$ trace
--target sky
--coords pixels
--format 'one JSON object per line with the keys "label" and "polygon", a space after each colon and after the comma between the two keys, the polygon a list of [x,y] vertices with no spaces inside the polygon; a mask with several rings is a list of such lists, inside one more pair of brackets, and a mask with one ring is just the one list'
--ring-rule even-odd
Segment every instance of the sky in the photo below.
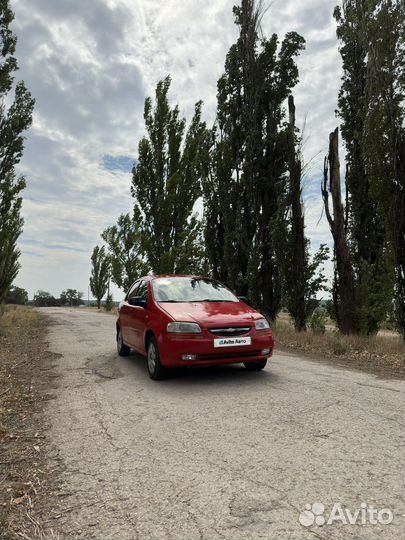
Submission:
{"label": "sky", "polygon": [[[231,10],[236,0],[64,0],[10,0],[15,14],[13,29],[17,36],[18,81],[23,79],[36,100],[33,124],[27,135],[24,155],[18,170],[26,176],[28,186],[24,193],[23,214],[26,224],[19,241],[21,269],[15,284],[28,290],[30,299],[39,288],[58,296],[66,288],[79,289],[87,299],[91,253],[94,246],[101,243],[100,234],[106,227],[115,223],[120,213],[131,211],[133,206],[130,189],[132,163],[136,160],[138,143],[144,133],[143,106],[145,97],[152,95],[157,82],[168,74],[172,76],[171,101],[178,104],[185,117],[190,120],[195,102],[204,100],[203,117],[210,124],[214,121],[216,106],[216,83],[223,70],[226,53],[238,35]],[[321,242],[332,245],[328,225],[322,211],[320,188],[324,156],[327,151],[329,134],[339,123],[335,113],[341,74],[341,65],[332,12],[338,0],[268,0],[268,9],[262,23],[263,35],[277,33],[280,39],[289,31],[298,31],[306,40],[306,49],[299,57],[300,82],[294,90],[298,127],[305,127],[304,158],[310,165],[304,181],[306,232],[315,250]],[[120,300],[124,293],[113,287],[114,298]],[[326,273],[332,273],[330,263]]]}

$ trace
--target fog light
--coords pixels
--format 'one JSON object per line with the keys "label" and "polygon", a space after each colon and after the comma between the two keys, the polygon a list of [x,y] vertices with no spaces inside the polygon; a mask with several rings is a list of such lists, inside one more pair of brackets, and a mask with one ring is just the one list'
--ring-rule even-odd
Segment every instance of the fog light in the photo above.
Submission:
{"label": "fog light", "polygon": [[182,354],[182,360],[185,361],[193,361],[197,359],[197,356],[194,354]]}
{"label": "fog light", "polygon": [[261,352],[261,355],[266,356],[270,354],[271,350],[272,349],[267,348],[265,350],[264,348]]}

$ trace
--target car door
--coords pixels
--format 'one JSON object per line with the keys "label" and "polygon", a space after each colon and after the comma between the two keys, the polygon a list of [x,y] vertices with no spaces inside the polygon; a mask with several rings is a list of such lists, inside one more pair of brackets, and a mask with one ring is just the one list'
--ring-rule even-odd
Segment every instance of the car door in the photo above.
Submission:
{"label": "car door", "polygon": [[135,296],[138,296],[145,300],[146,307],[134,306],[130,306],[131,309],[130,314],[130,320],[129,324],[131,328],[131,333],[130,331],[132,347],[141,353],[145,353],[144,338],[148,317],[148,304],[149,300],[148,281],[144,280],[140,284]]}
{"label": "car door", "polygon": [[131,316],[133,307],[128,303],[128,299],[133,296],[136,296],[141,280],[137,280],[131,287],[128,292],[123,303],[120,308],[119,316],[121,329],[124,342],[129,346],[134,347],[134,337],[132,325],[132,318]]}

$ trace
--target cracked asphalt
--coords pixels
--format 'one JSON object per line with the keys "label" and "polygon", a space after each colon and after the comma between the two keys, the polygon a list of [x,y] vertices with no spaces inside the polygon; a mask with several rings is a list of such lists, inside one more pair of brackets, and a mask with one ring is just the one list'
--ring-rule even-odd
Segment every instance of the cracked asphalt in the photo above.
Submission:
{"label": "cracked asphalt", "polygon": [[[148,377],[145,360],[134,354],[127,358],[117,357],[115,346],[115,317],[79,309],[49,308],[44,311],[52,318],[48,338],[50,351],[57,353],[55,369],[60,378],[46,412],[51,427],[47,435],[50,466],[56,473],[55,491],[47,520],[62,538],[133,539],[300,539],[403,538],[404,510],[402,477],[404,462],[403,443],[404,383],[397,380],[387,380],[278,352],[263,372],[254,373],[237,366],[183,371],[167,381],[153,382]],[[299,517],[306,504],[323,503],[327,518],[335,502],[354,513],[364,503],[377,509],[388,508],[395,514],[391,524],[345,524],[340,522],[306,527],[300,524]]]}

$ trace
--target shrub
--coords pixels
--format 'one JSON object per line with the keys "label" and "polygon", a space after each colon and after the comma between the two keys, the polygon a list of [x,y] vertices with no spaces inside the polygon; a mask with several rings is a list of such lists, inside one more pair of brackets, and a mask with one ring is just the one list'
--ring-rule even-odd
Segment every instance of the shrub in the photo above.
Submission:
{"label": "shrub", "polygon": [[316,310],[312,315],[309,322],[310,329],[311,329],[313,333],[318,334],[324,334],[326,330],[326,326],[327,316],[325,312],[324,311]]}
{"label": "shrub", "polygon": [[344,355],[349,351],[349,347],[344,343],[340,340],[334,340],[332,344],[332,353],[338,356]]}
{"label": "shrub", "polygon": [[105,307],[106,311],[110,312],[112,309],[114,305],[113,299],[113,295],[112,294],[108,294],[105,301]]}

